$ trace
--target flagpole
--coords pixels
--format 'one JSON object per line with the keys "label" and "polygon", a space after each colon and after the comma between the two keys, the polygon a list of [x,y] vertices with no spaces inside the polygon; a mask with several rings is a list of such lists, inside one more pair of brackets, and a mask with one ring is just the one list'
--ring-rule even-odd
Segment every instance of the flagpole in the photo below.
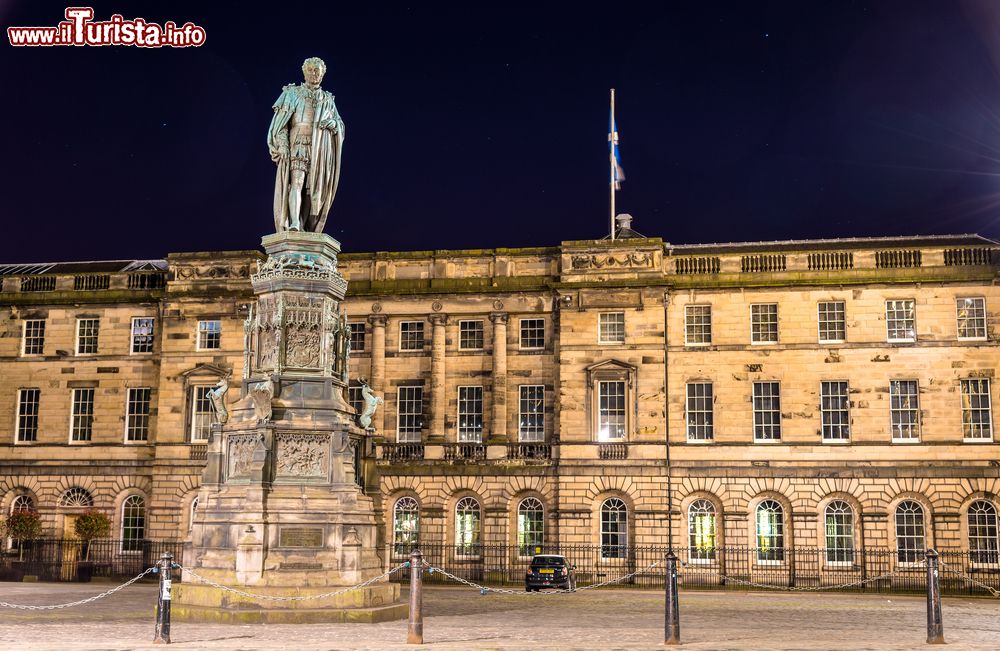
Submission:
{"label": "flagpole", "polygon": [[616,194],[615,180],[616,174],[615,166],[616,164],[614,146],[614,142],[616,127],[614,117],[615,95],[615,89],[611,87],[610,92],[611,124],[611,129],[609,135],[609,151],[610,173],[609,177],[610,187],[610,233],[612,242],[616,239],[615,226]]}

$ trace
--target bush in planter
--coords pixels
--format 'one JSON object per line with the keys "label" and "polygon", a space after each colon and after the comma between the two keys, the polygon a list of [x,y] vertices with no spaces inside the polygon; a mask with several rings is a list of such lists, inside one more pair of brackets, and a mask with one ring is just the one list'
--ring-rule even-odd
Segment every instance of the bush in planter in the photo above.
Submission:
{"label": "bush in planter", "polygon": [[18,547],[19,551],[19,560],[23,560],[23,542],[34,540],[40,537],[42,528],[39,514],[35,511],[31,510],[18,510],[8,516],[3,525],[4,532],[6,536],[14,540]]}
{"label": "bush in planter", "polygon": [[90,542],[95,539],[106,537],[110,534],[111,524],[110,520],[106,514],[101,511],[95,510],[88,510],[77,518],[74,524],[74,529],[76,534],[83,544],[84,557],[83,561],[89,561],[89,556]]}

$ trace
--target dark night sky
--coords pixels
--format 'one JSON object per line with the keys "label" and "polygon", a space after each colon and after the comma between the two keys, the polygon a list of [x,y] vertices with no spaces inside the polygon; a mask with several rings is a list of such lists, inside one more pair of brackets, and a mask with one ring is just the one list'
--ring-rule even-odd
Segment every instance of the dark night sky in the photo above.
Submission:
{"label": "dark night sky", "polygon": [[[257,248],[272,225],[273,166],[264,143],[272,105],[283,84],[300,80],[301,60],[317,54],[330,66],[323,86],[334,93],[347,126],[342,182],[326,230],[351,251],[551,245],[563,240],[599,237],[607,233],[607,89],[617,87],[622,161],[627,174],[618,209],[634,214],[636,230],[676,243],[965,232],[1000,236],[1000,1],[665,2],[660,9],[579,3],[571,11],[538,4],[399,9],[374,3],[278,2],[259,15],[248,2],[95,2],[98,20],[116,13],[160,23],[193,21],[208,30],[203,48],[144,50],[130,47],[16,48],[0,43],[0,114],[4,160],[0,188],[4,224],[0,262],[159,257],[173,251]],[[7,25],[56,25],[66,2],[0,0],[0,23]]]}

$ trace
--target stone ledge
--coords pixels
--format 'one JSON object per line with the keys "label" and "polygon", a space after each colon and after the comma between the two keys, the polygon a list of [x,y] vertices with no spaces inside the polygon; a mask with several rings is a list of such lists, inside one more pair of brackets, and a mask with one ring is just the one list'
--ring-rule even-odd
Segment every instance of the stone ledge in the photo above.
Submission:
{"label": "stone ledge", "polygon": [[401,603],[377,607],[354,609],[297,609],[268,610],[263,608],[234,610],[219,608],[203,607],[174,603],[171,608],[171,616],[174,621],[205,622],[235,624],[294,624],[317,623],[363,623],[372,624],[408,618],[408,604]]}

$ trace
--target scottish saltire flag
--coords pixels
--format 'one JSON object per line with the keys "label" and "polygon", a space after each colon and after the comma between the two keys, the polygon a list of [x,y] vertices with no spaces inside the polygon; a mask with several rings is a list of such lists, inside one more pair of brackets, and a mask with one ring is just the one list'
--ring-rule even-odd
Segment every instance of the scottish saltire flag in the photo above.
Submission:
{"label": "scottish saltire flag", "polygon": [[610,181],[616,190],[620,188],[620,183],[625,180],[625,175],[620,163],[619,140],[613,110],[610,115],[609,124],[609,133],[608,137],[611,159],[611,177]]}

